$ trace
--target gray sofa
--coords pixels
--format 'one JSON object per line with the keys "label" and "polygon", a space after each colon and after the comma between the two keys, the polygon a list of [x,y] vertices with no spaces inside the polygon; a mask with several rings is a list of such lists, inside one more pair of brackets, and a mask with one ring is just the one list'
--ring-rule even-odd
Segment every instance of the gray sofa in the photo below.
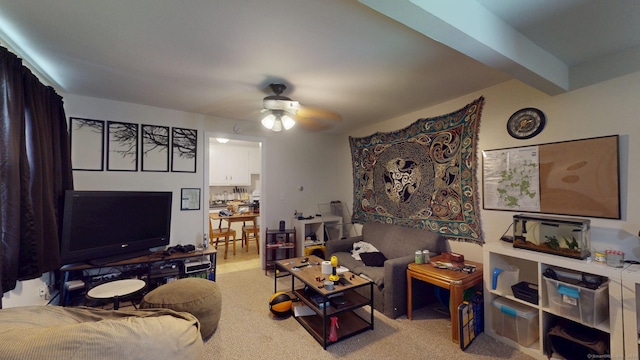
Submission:
{"label": "gray sofa", "polygon": [[[431,253],[436,254],[448,251],[448,243],[441,235],[427,230],[410,228],[396,225],[370,222],[363,225],[362,235],[340,240],[333,240],[326,243],[326,257],[328,261],[334,254],[338,259],[339,265],[349,268],[352,272],[363,275],[374,282],[374,308],[388,317],[394,319],[407,313],[407,287],[406,270],[409,263],[414,262],[416,251],[428,249]],[[353,243],[363,241],[371,244],[387,258],[382,267],[372,266],[366,266],[362,261],[354,259],[351,254]]]}

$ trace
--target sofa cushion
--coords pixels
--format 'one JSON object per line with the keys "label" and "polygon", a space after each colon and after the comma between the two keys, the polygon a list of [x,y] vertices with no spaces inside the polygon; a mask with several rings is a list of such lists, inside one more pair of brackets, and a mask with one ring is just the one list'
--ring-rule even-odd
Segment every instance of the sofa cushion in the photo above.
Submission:
{"label": "sofa cushion", "polygon": [[378,267],[366,266],[362,265],[361,267],[357,268],[358,273],[366,278],[370,280],[381,290],[384,286],[384,267]]}
{"label": "sofa cushion", "polygon": [[386,259],[392,259],[412,255],[418,250],[429,249],[432,253],[437,254],[446,251],[446,242],[442,240],[441,236],[437,233],[424,229],[411,228],[402,226],[382,223],[369,222],[363,225],[362,231],[363,241],[371,243],[374,246],[388,258]]}
{"label": "sofa cushion", "polygon": [[337,257],[340,265],[348,268],[353,273],[358,275],[362,275],[373,282],[381,289],[384,287],[384,267],[379,267],[367,266],[360,260],[354,260],[350,253],[344,252],[338,252],[338,253],[331,254]]}
{"label": "sofa cushion", "polygon": [[362,266],[363,265],[362,261],[358,260],[356,260],[352,257],[350,253],[346,252],[338,252],[331,255],[338,257],[338,264],[347,268],[351,271],[357,274],[354,270],[358,267]]}
{"label": "sofa cushion", "polygon": [[384,262],[388,259],[380,252],[368,252],[364,253],[360,254],[361,259],[366,266],[379,267],[384,266]]}

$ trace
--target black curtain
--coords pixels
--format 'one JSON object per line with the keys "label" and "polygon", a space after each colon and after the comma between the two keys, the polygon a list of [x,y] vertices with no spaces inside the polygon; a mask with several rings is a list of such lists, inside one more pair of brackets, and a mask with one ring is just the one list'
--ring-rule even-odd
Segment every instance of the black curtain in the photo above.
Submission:
{"label": "black curtain", "polygon": [[59,242],[61,231],[64,191],[73,188],[69,138],[62,99],[53,88],[45,86],[22,64],[21,60],[4,48],[0,47],[0,218],[2,246],[0,250],[0,269],[2,293],[12,290],[16,287],[16,281],[38,278],[44,273],[59,269],[60,264]]}

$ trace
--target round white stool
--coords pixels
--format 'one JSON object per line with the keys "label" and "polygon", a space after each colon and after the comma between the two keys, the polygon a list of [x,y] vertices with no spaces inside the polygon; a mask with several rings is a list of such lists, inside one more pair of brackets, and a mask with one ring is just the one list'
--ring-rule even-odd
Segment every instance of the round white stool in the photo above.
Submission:
{"label": "round white stool", "polygon": [[145,281],[137,279],[125,279],[123,280],[117,280],[99,285],[91,289],[87,292],[86,297],[91,300],[109,300],[113,299],[114,305],[114,310],[119,309],[120,298],[135,294],[146,287]]}

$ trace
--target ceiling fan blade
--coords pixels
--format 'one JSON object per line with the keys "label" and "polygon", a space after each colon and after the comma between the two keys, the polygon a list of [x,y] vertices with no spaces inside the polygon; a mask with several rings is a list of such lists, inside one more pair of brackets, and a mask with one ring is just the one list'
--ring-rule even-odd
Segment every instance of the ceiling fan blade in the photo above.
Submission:
{"label": "ceiling fan blade", "polygon": [[300,105],[297,112],[297,116],[301,118],[306,118],[323,122],[342,122],[342,117],[338,113],[326,110],[314,108],[309,107]]}
{"label": "ceiling fan blade", "polygon": [[342,117],[337,113],[331,111],[307,107],[300,106],[295,117],[297,124],[306,129],[313,131],[321,131],[329,129],[342,120]]}
{"label": "ceiling fan blade", "polygon": [[330,129],[331,125],[329,123],[316,120],[309,118],[307,118],[296,116],[295,121],[296,119],[296,126],[312,131],[322,131]]}

